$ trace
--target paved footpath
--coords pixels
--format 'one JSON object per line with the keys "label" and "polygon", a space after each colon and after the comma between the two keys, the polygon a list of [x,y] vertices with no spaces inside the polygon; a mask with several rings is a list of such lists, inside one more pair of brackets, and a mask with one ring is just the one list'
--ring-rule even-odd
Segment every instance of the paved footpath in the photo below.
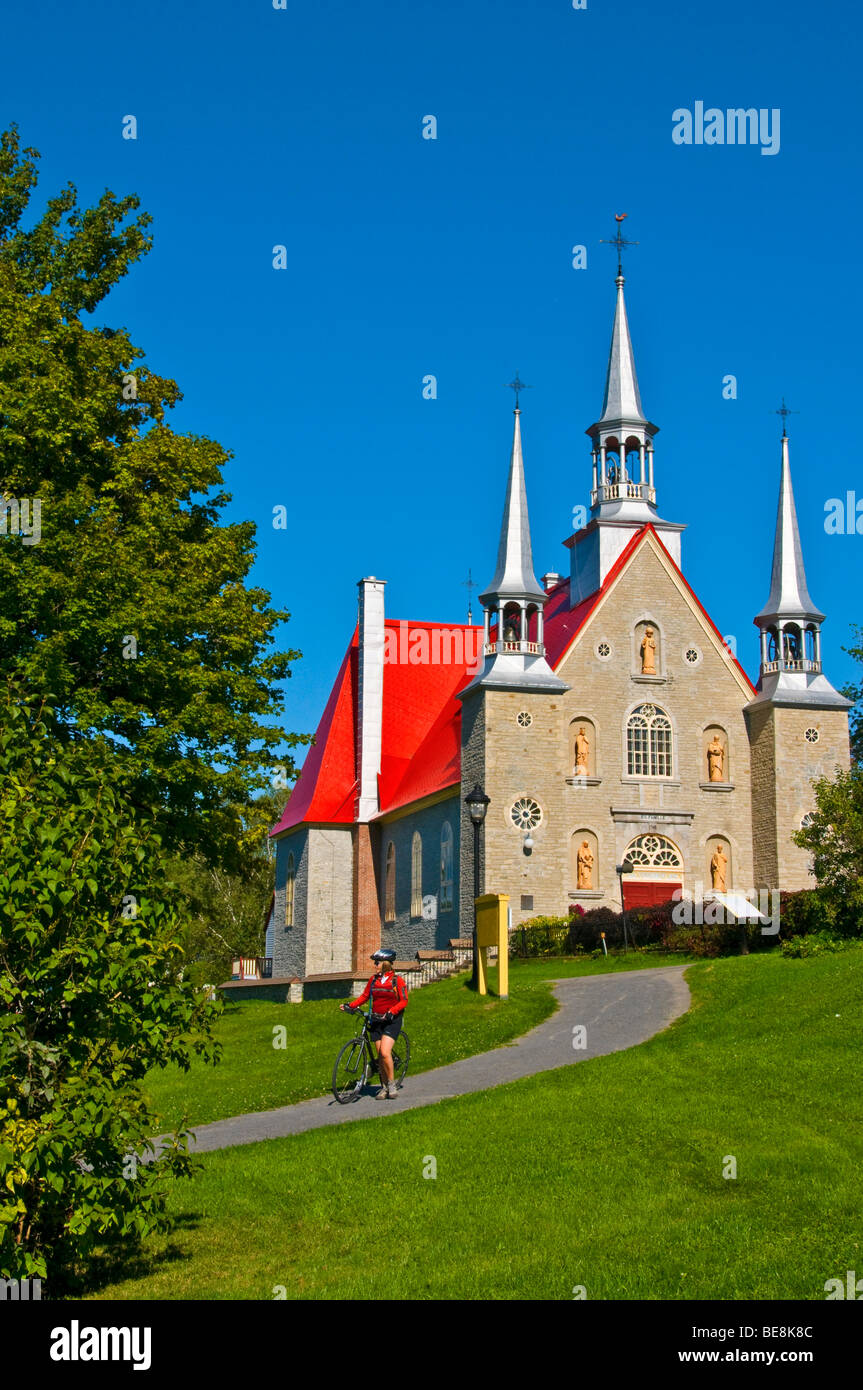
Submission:
{"label": "paved footpath", "polygon": [[[638,1045],[666,1027],[690,1007],[690,992],[683,978],[684,965],[558,980],[553,985],[560,1007],[554,1015],[511,1044],[407,1078],[396,1099],[375,1101],[376,1086],[369,1086],[359,1100],[347,1105],[338,1104],[331,1095],[268,1111],[243,1115],[196,1127],[189,1151],[204,1152],[296,1134],[310,1129],[364,1119],[375,1119],[478,1091]],[[573,1045],[575,1028],[586,1029],[585,1047],[576,1049]]]}

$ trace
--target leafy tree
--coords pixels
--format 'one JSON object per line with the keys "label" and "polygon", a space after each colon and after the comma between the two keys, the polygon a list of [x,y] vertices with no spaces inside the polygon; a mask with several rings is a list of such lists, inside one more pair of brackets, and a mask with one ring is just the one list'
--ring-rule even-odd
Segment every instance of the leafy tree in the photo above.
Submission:
{"label": "leafy tree", "polygon": [[41,504],[41,537],[0,535],[0,673],[24,681],[32,692],[52,693],[60,731],[107,735],[113,745],[117,783],[136,808],[155,810],[164,844],[221,863],[238,838],[234,807],[268,782],[266,765],[277,761],[293,772],[289,756],[272,753],[308,740],[277,727],[284,695],[276,683],[288,675],[297,651],[271,651],[274,628],[290,614],[271,608],[268,592],[245,585],[254,556],[255,526],[219,519],[230,495],[223,491],[221,470],[230,455],[214,440],[173,432],[166,414],[182,397],[176,382],[157,375],[124,330],[84,322],[150,247],[149,222],[136,197],[105,192],[96,206],[81,210],[72,185],[48,200],[40,216],[30,209],[38,152],[21,146],[14,125],[0,137],[0,493],[17,503]]}
{"label": "leafy tree", "polygon": [[212,1061],[218,1053],[210,1028],[220,1009],[181,977],[181,912],[165,886],[165,854],[151,825],[142,824],[112,786],[113,754],[103,740],[60,739],[52,710],[25,700],[9,686],[0,719],[0,1272],[5,1277],[40,1276],[55,1294],[68,1286],[76,1265],[97,1245],[121,1237],[126,1245],[164,1222],[164,1197],[171,1177],[191,1171],[184,1135],[175,1134],[164,1154],[149,1164],[136,1162],[155,1126],[139,1083],[149,1069],[172,1062],[187,1070],[194,1053]]}
{"label": "leafy tree", "polygon": [[273,892],[275,855],[269,832],[284,808],[287,793],[272,791],[235,810],[243,830],[233,859],[239,867],[232,873],[215,864],[208,864],[200,854],[177,862],[172,868],[172,876],[181,886],[190,908],[189,921],[183,933],[183,942],[192,978],[196,983],[217,983],[229,978],[232,960],[240,955],[255,956],[263,954],[266,918]]}
{"label": "leafy tree", "polygon": [[[863,679],[855,685],[853,684],[844,688],[842,692],[846,697],[856,702],[855,707],[849,712],[852,757],[856,763],[863,763]],[[863,665],[863,628],[855,625],[855,645],[844,649]]]}
{"label": "leafy tree", "polygon": [[829,906],[840,930],[859,932],[863,929],[863,766],[855,762],[848,771],[838,771],[834,779],[819,778],[813,783],[816,805],[806,825],[793,836],[795,844],[811,852],[814,872],[819,884],[819,894]]}

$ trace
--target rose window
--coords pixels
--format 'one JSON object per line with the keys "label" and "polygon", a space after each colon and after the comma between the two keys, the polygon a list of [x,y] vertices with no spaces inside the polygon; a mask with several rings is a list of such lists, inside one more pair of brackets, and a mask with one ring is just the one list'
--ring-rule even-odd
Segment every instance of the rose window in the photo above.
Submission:
{"label": "rose window", "polygon": [[536,827],[541,822],[542,813],[539,804],[531,798],[521,798],[514,803],[511,809],[511,817],[514,824],[519,830],[530,830]]}
{"label": "rose window", "polygon": [[805,732],[804,736],[807,742],[814,744],[818,742],[820,737],[819,731],[815,727],[810,727]]}
{"label": "rose window", "polygon": [[518,725],[524,728],[530,727],[532,723],[532,716],[529,712],[523,711],[517,715],[517,721]]}

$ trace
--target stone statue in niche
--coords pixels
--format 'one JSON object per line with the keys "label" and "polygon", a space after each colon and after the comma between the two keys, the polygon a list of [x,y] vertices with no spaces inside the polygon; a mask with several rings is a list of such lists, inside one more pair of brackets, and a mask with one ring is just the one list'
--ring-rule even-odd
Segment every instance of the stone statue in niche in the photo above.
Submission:
{"label": "stone statue in niche", "polygon": [[656,675],[655,657],[656,651],[656,644],[653,627],[647,626],[640,647],[641,663],[641,674]]}
{"label": "stone statue in niche", "polygon": [[584,727],[580,727],[575,740],[575,767],[574,771],[576,776],[589,776],[589,765],[590,745]]}
{"label": "stone statue in niche", "polygon": [[710,862],[712,886],[715,891],[726,891],[726,875],[728,859],[721,845],[717,845]]}
{"label": "stone statue in niche", "polygon": [[584,839],[577,853],[577,889],[582,890],[588,890],[592,888],[592,873],[594,858],[588,841]]}
{"label": "stone statue in niche", "polygon": [[714,734],[712,741],[708,744],[707,751],[709,782],[720,782],[724,781],[725,748],[718,734]]}

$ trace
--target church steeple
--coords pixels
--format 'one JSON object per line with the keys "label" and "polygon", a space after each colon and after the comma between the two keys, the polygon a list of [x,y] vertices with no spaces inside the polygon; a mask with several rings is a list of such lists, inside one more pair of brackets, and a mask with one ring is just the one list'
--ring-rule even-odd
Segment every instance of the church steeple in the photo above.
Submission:
{"label": "church steeple", "polygon": [[825,615],[816,609],[808,590],[791,479],[788,436],[783,425],[779,498],[776,519],[770,591],[767,601],[754,620],[761,633],[761,656],[758,700],[785,705],[805,705],[850,707],[850,702],[836,692],[822,673],[821,650],[821,628]]}
{"label": "church steeple", "polygon": [[592,457],[593,471],[591,498],[592,516],[639,521],[643,524],[657,519],[654,479],[654,438],[659,428],[649,421],[643,412],[624,295],[625,280],[620,268],[616,278],[617,296],[601,416],[586,432],[593,443]]}
{"label": "church steeple", "polygon": [[498,551],[496,572],[486,592],[478,596],[485,607],[489,598],[508,599],[519,601],[543,596],[543,591],[533,572],[532,551],[527,506],[520,424],[521,411],[517,406],[514,412],[514,430],[509,473]]}
{"label": "church steeple", "polygon": [[[479,597],[484,609],[484,669],[461,694],[477,688],[537,689],[562,692],[570,687],[556,677],[547,663],[543,635],[543,615],[546,593],[534,575],[521,442],[520,409],[516,405],[509,474],[500,534],[496,570],[491,583]],[[491,627],[496,626],[495,641],[491,640]]]}
{"label": "church steeple", "polygon": [[664,521],[657,512],[654,473],[654,438],[659,428],[647,418],[642,404],[625,301],[622,248],[633,244],[622,237],[621,224],[626,214],[618,214],[616,238],[609,243],[618,249],[615,311],[600,418],[585,431],[592,441],[592,479],[589,523],[565,542],[571,549],[570,603],[573,608],[598,589],[633,535],[649,523],[654,527],[675,563],[679,566],[681,525]]}

